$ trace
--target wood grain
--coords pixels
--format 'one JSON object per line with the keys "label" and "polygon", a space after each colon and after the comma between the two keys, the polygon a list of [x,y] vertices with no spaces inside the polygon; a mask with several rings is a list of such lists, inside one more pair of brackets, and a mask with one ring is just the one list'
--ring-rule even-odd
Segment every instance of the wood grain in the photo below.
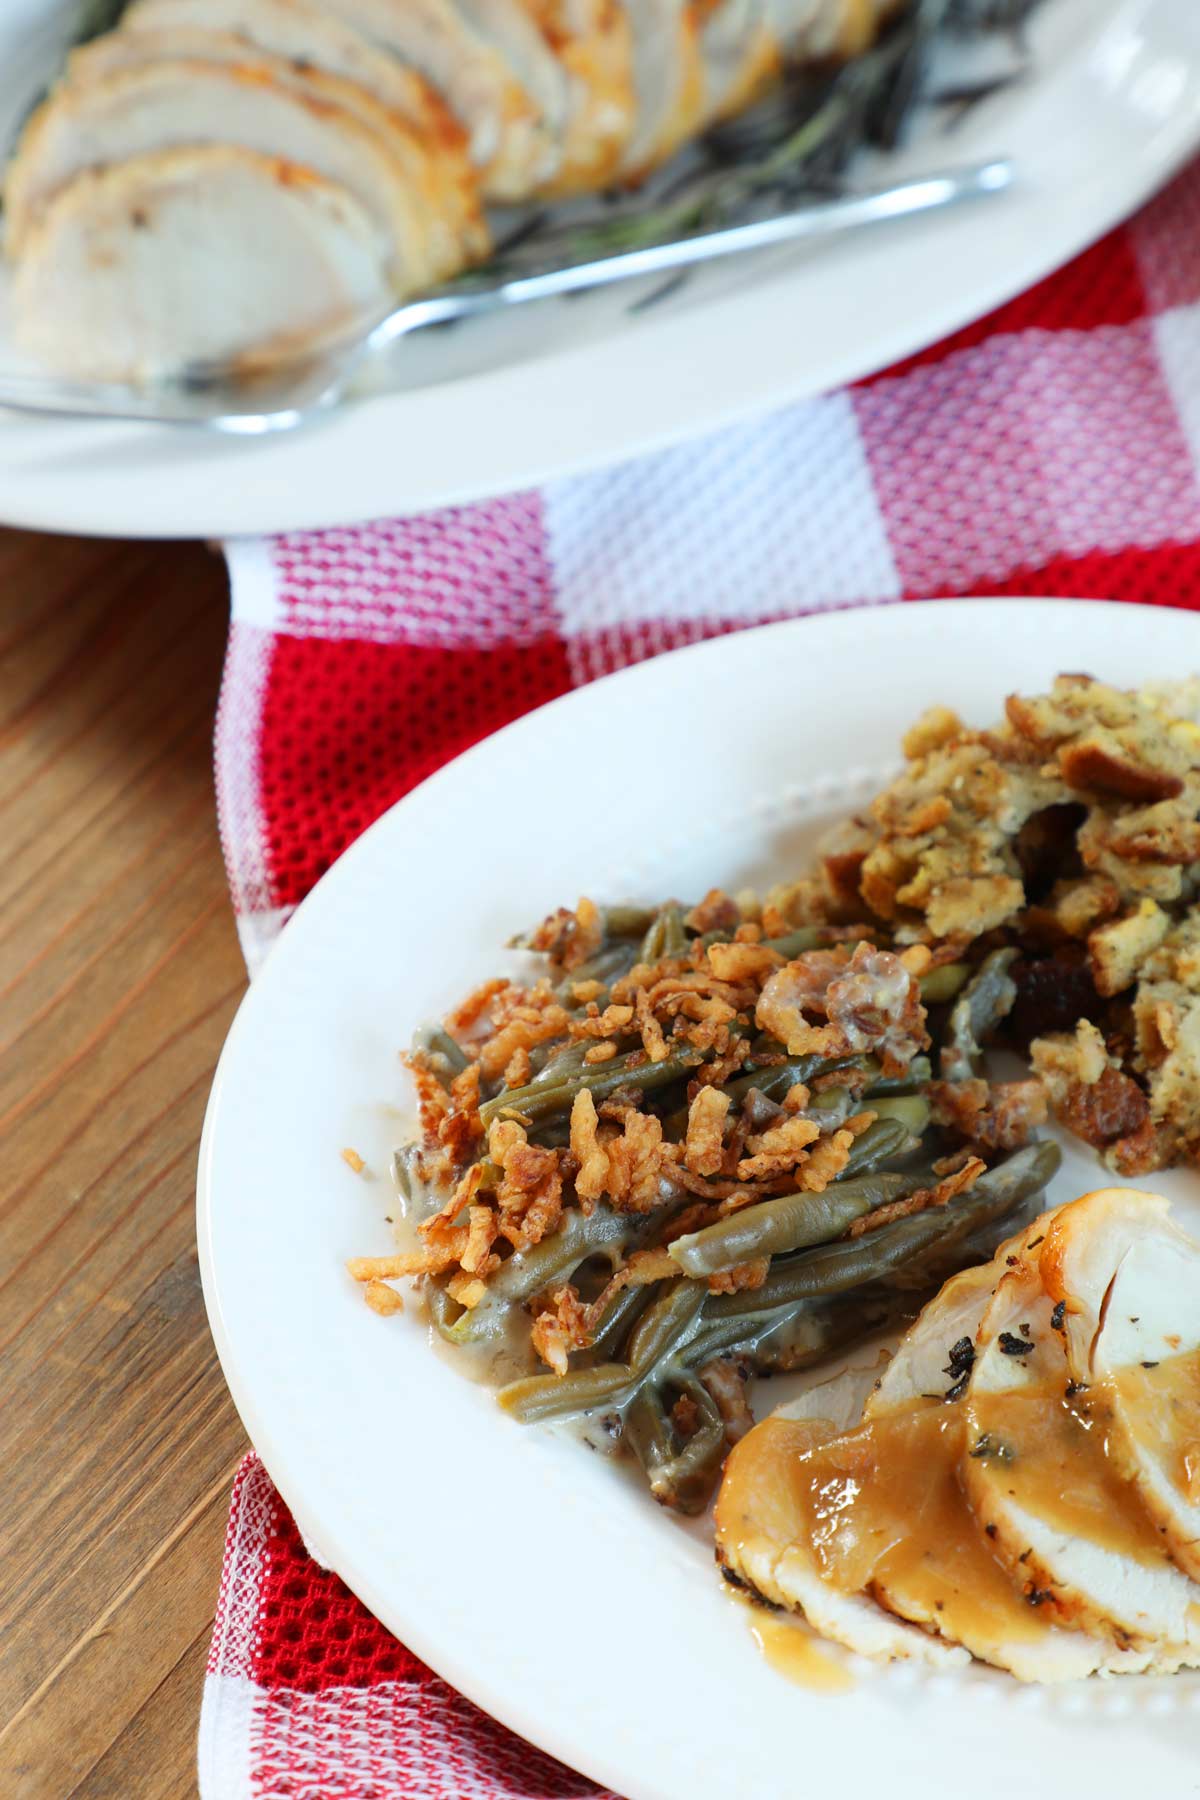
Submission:
{"label": "wood grain", "polygon": [[194,1245],[194,1176],[203,1110],[218,1051],[245,983],[220,860],[213,805],[210,745],[228,613],[223,562],[199,546],[123,545],[0,531],[0,1644],[0,1793],[8,1800],[174,1800],[195,1795],[195,1730],[231,1477],[245,1444],[207,1334]]}

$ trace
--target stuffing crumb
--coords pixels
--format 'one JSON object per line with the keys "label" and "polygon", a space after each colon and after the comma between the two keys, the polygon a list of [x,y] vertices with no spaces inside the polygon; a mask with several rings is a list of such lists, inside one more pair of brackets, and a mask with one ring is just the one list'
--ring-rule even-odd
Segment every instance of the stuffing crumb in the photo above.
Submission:
{"label": "stuffing crumb", "polygon": [[341,1150],[342,1159],[352,1171],[358,1174],[362,1174],[367,1166],[359,1152],[351,1147],[346,1147]]}

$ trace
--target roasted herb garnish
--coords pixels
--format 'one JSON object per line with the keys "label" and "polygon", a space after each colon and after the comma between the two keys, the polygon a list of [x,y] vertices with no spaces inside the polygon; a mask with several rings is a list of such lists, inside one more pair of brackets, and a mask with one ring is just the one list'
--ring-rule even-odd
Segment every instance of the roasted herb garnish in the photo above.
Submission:
{"label": "roasted herb garnish", "polygon": [[967,1453],[972,1458],[982,1460],[994,1460],[1002,1462],[1012,1462],[1014,1454],[1010,1446],[995,1438],[989,1433],[983,1433]]}
{"label": "roasted herb garnish", "polygon": [[948,1362],[944,1372],[953,1378],[952,1385],[948,1388],[944,1397],[947,1402],[959,1400],[966,1388],[975,1357],[975,1347],[970,1337],[963,1336],[949,1349]]}

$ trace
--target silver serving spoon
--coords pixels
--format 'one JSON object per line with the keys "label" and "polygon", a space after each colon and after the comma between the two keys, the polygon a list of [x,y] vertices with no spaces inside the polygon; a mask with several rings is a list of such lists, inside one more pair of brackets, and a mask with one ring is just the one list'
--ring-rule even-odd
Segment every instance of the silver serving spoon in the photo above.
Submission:
{"label": "silver serving spoon", "polygon": [[490,284],[453,286],[403,303],[358,327],[352,336],[325,342],[316,353],[249,375],[231,363],[191,368],[179,377],[143,386],[93,383],[9,372],[0,373],[0,406],[31,412],[197,426],[244,435],[291,430],[340,401],[364,362],[400,338],[427,326],[494,313],[530,302],[682,269],[699,263],[804,240],[815,239],[1000,193],[1012,185],[1012,161],[1002,159],[918,177],[887,187],[810,205],[768,218]]}

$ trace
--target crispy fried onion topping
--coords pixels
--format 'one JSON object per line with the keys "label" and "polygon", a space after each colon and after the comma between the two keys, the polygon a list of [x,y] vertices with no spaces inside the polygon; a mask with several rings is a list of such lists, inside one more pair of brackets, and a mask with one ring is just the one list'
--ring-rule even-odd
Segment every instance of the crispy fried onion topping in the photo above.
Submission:
{"label": "crispy fried onion topping", "polygon": [[[898,1073],[929,1043],[918,980],[897,954],[860,943],[851,954],[843,948],[808,951],[769,976],[755,1006],[758,1026],[780,1038],[791,1055],[839,1056],[875,1052],[889,1073]],[[826,1020],[824,1024],[812,1022],[812,1016]]]}

